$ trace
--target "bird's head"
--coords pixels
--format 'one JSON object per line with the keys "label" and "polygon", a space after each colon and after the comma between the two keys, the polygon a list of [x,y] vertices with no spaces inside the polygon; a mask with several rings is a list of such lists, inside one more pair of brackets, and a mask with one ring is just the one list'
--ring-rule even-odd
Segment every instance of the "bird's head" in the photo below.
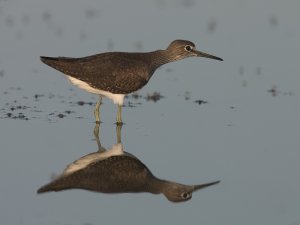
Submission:
{"label": "bird's head", "polygon": [[224,60],[220,58],[203,52],[196,50],[196,47],[194,43],[190,41],[184,40],[174,40],[174,41],[170,43],[170,44],[166,50],[168,52],[169,56],[173,58],[174,61],[182,59],[189,57],[202,57],[209,58],[222,61]]}
{"label": "bird's head", "polygon": [[196,185],[185,185],[173,182],[168,182],[168,186],[167,184],[164,190],[163,193],[168,200],[175,203],[180,202],[182,202],[190,200],[192,197],[193,192],[219,183],[221,181],[216,181],[214,182]]}

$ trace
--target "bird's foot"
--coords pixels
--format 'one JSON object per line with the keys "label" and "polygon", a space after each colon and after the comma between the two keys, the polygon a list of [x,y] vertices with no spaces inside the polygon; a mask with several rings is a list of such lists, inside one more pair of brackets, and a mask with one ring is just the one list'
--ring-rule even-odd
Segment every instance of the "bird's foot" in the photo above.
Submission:
{"label": "bird's foot", "polygon": [[121,126],[125,124],[121,121],[117,121],[114,123],[118,126]]}

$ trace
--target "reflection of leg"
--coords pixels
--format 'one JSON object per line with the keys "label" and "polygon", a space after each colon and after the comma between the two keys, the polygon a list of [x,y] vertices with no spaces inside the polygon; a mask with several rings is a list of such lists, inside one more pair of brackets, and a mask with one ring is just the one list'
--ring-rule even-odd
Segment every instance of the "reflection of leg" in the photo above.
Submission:
{"label": "reflection of leg", "polygon": [[94,116],[95,116],[96,123],[100,123],[100,107],[102,103],[102,96],[99,96],[99,100],[96,104],[94,112]]}
{"label": "reflection of leg", "polygon": [[94,136],[98,146],[98,150],[100,150],[101,146],[100,140],[99,137],[99,133],[100,123],[96,123],[94,129]]}
{"label": "reflection of leg", "polygon": [[123,124],[122,119],[122,105],[118,105],[117,119],[116,124],[118,125],[122,125]]}
{"label": "reflection of leg", "polygon": [[118,144],[121,143],[121,134],[122,124],[117,124],[116,127],[117,138],[117,142]]}

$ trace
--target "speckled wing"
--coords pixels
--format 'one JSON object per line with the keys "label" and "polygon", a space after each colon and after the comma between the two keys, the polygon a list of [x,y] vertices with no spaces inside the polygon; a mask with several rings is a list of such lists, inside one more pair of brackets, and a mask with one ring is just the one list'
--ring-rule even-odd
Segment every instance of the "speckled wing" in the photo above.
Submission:
{"label": "speckled wing", "polygon": [[56,58],[46,57],[41,57],[41,60],[46,64],[68,75],[85,82],[94,88],[114,93],[115,94],[127,94],[135,91],[143,87],[148,81],[150,77],[147,61],[141,59],[141,55],[138,53],[133,53],[113,52],[111,53],[106,53],[80,58],[72,58],[60,57]]}
{"label": "speckled wing", "polygon": [[63,175],[50,183],[42,187],[37,192],[40,193],[51,191],[59,191],[69,189],[85,189],[87,190],[105,193],[114,193],[137,192],[142,192],[146,189],[145,185],[148,177],[154,177],[145,165],[137,159],[129,156],[113,156],[107,159],[95,162],[82,169],[70,174]]}

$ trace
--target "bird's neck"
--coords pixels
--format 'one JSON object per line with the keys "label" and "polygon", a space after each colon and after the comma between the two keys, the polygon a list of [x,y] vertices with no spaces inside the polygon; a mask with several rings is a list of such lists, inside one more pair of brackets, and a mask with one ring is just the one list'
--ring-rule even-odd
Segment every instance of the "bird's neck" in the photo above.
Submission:
{"label": "bird's neck", "polygon": [[158,51],[150,52],[151,59],[150,60],[152,67],[156,69],[157,68],[167,63],[172,62],[177,60],[176,57],[172,57],[168,50],[156,50]]}
{"label": "bird's neck", "polygon": [[157,194],[164,193],[164,190],[167,188],[169,181],[159,179],[153,176],[149,179],[148,179],[146,187],[147,189],[146,191],[151,193],[153,194]]}

